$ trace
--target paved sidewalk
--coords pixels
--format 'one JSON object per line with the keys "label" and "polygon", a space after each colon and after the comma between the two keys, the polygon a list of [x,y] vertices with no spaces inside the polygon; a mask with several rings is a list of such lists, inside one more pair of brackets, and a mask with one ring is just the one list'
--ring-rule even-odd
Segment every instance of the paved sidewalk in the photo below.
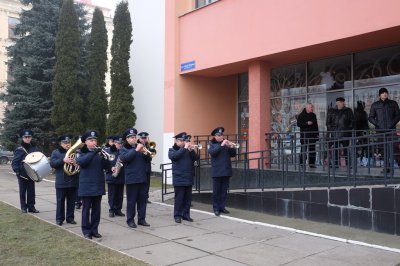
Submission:
{"label": "paved sidewalk", "polygon": [[[211,213],[193,210],[192,217],[195,221],[191,223],[185,221],[181,224],[175,224],[173,217],[173,207],[168,205],[154,202],[148,205],[147,212],[147,220],[152,227],[144,227],[140,226],[136,229],[127,228],[125,217],[108,218],[107,196],[103,196],[102,214],[99,231],[104,237],[99,240],[93,240],[106,246],[147,262],[154,265],[245,265],[390,265],[396,265],[400,263],[400,253],[336,241],[272,227],[261,224],[237,220],[227,217],[216,217]],[[34,215],[55,225],[55,194],[54,183],[44,181],[36,184],[36,208],[41,212]],[[10,168],[3,165],[0,169],[0,200],[19,208],[18,189],[17,179],[10,173]],[[63,224],[63,228],[76,234],[82,236],[80,225],[81,217],[81,212],[76,210],[76,217],[77,225]]]}

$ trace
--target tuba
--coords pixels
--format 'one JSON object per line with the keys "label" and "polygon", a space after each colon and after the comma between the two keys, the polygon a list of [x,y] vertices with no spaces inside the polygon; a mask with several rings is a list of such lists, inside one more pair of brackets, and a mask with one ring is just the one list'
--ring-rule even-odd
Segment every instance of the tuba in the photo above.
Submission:
{"label": "tuba", "polygon": [[[74,145],[70,147],[66,153],[65,158],[70,158],[75,160],[76,156],[76,150],[80,149],[81,148],[86,144],[82,142],[80,138],[75,142],[75,144]],[[75,174],[79,173],[80,169],[78,165],[74,163],[75,164],[72,164],[64,163],[64,172],[69,176],[75,175]]]}

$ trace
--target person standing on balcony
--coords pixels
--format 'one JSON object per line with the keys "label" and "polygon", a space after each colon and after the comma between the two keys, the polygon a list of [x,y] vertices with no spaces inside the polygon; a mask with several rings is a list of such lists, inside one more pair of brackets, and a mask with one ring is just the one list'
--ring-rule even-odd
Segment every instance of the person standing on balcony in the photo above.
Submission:
{"label": "person standing on balcony", "polygon": [[[306,161],[308,157],[308,163],[310,168],[316,168],[315,162],[316,158],[315,148],[315,144],[319,137],[319,130],[316,116],[314,112],[314,108],[312,104],[308,103],[301,113],[299,115],[297,119],[297,126],[300,127],[300,141],[301,145],[300,164],[302,166],[304,166]],[[307,155],[307,149],[308,151],[308,156]]]}
{"label": "person standing on balcony", "polygon": [[354,127],[354,116],[353,111],[349,108],[345,106],[345,99],[342,97],[338,97],[336,100],[336,108],[330,109],[330,113],[327,117],[327,127],[328,131],[335,131],[332,133],[334,142],[334,159],[331,166],[339,167],[339,154],[340,146],[342,146],[343,151],[343,155],[346,159],[346,165],[349,166],[350,158],[349,160],[350,155],[348,152],[350,141],[349,139],[352,135],[352,131]]}
{"label": "person standing on balcony", "polygon": [[211,157],[211,176],[213,180],[213,194],[212,198],[213,202],[213,210],[215,215],[219,216],[221,212],[227,214],[230,212],[226,209],[227,192],[229,187],[229,180],[232,175],[232,167],[230,158],[236,156],[236,149],[233,144],[233,143],[223,138],[224,129],[223,127],[219,127],[214,129],[211,133],[213,137],[209,144],[208,152]]}
{"label": "person standing on balcony", "polygon": [[[388,99],[389,94],[387,88],[381,88],[379,91],[379,100],[373,103],[371,107],[368,119],[370,123],[372,123],[377,131],[377,134],[383,134],[390,131],[394,131],[398,122],[400,121],[400,113],[399,106],[396,101]],[[385,168],[387,172],[390,172],[389,165],[389,161],[393,159],[390,155],[390,148],[388,145],[384,145],[384,150]],[[379,142],[384,143],[388,140],[390,141],[391,136],[386,135],[386,140],[384,137],[380,138]]]}

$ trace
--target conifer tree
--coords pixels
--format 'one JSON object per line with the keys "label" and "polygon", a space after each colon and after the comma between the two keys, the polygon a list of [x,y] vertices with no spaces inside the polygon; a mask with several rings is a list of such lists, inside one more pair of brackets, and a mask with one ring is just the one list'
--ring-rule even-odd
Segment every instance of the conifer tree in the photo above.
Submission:
{"label": "conifer tree", "polygon": [[75,135],[79,135],[84,129],[82,120],[84,111],[83,104],[84,104],[78,84],[78,75],[80,63],[80,51],[79,46],[80,42],[80,38],[78,22],[78,17],[72,0],[64,0],[60,14],[59,23],[59,27],[56,40],[56,62],[53,86],[53,108],[51,116],[51,121],[57,135],[68,133]]}
{"label": "conifer tree", "polygon": [[89,52],[87,67],[89,75],[89,81],[88,112],[89,119],[88,119],[86,124],[88,128],[94,129],[98,131],[100,135],[99,142],[103,142],[105,139],[107,115],[108,111],[108,105],[105,87],[105,74],[107,70],[107,48],[108,44],[107,35],[103,13],[100,9],[96,8],[93,14],[91,34],[88,44],[88,54]]}
{"label": "conifer tree", "polygon": [[8,72],[14,79],[7,84],[7,92],[0,98],[8,103],[9,108],[7,108],[3,122],[3,129],[1,137],[1,142],[9,149],[14,149],[18,142],[18,134],[21,129],[25,128],[29,128],[33,129],[37,143],[45,152],[49,151],[52,140],[53,133],[50,121],[50,117],[52,105],[51,91],[52,87],[53,73],[55,62],[55,38],[57,30],[58,20],[60,8],[62,4],[62,0],[37,1],[32,0],[21,0],[20,2],[25,5],[31,5],[31,9],[22,10],[20,16],[20,23],[16,26],[15,33],[16,38],[14,44],[8,48]]}
{"label": "conifer tree", "polygon": [[120,2],[116,8],[115,15],[113,21],[114,26],[111,50],[112,59],[110,67],[111,79],[111,96],[109,106],[110,112],[107,124],[107,134],[121,134],[126,128],[134,126],[136,121],[136,114],[134,113],[133,98],[133,87],[130,85],[131,81],[128,62],[130,55],[130,45],[132,41],[132,24],[127,2]]}

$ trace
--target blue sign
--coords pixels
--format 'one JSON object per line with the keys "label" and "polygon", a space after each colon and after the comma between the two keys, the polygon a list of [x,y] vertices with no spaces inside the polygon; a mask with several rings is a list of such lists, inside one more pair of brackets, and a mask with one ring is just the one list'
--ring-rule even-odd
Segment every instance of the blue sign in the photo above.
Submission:
{"label": "blue sign", "polygon": [[194,61],[189,61],[191,62],[186,62],[181,64],[181,72],[182,72],[194,69],[196,68],[196,62]]}

